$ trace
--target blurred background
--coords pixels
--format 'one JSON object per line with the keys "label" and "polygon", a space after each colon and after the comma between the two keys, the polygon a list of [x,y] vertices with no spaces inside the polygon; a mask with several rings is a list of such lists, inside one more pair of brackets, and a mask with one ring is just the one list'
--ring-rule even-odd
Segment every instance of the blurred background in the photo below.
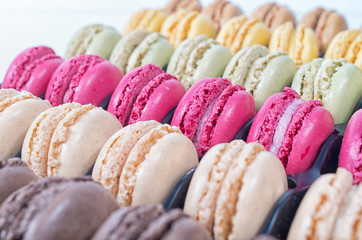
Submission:
{"label": "blurred background", "polygon": [[[53,0],[49,1],[45,0],[0,0],[0,29],[1,33],[0,42],[0,82],[2,82],[7,69],[14,58],[23,50],[30,47],[40,45],[44,45],[52,47],[58,55],[64,56],[66,47],[72,36],[79,29],[85,25],[93,23],[101,23],[113,26],[121,32],[125,23],[134,12],[143,8],[160,8],[164,7],[168,0],[158,0],[156,1],[144,0]],[[286,5],[296,14],[297,21],[308,11],[318,6],[336,10],[345,16],[349,28],[360,28],[362,25],[362,0],[326,0],[322,1],[308,0],[297,1],[291,0],[282,0],[277,2]],[[246,16],[250,16],[253,11],[260,5],[270,1],[260,0],[230,0],[239,5]],[[201,0],[204,7],[213,1],[211,0]]]}

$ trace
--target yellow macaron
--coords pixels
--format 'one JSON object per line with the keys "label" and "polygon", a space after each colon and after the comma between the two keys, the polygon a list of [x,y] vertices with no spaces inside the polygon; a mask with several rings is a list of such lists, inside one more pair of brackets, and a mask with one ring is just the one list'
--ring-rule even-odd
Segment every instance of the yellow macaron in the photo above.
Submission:
{"label": "yellow macaron", "polygon": [[125,35],[135,30],[140,29],[148,30],[152,32],[159,32],[161,29],[161,27],[166,18],[166,13],[159,9],[144,9],[135,13],[129,20],[126,24],[123,30],[123,35]]}

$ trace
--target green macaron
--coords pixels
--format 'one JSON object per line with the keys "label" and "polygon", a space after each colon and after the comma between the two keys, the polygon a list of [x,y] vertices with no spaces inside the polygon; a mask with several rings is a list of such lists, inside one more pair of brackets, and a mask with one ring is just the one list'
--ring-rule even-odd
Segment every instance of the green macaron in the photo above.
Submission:
{"label": "green macaron", "polygon": [[198,37],[185,40],[177,49],[171,59],[168,67],[167,72],[173,74],[179,79],[186,89],[190,88],[193,84],[202,79],[208,77],[221,77],[227,64],[231,60],[232,56],[228,49],[213,39],[207,38],[204,36],[198,36]]}
{"label": "green macaron", "polygon": [[130,33],[124,37],[118,42],[113,51],[110,57],[110,62],[117,66],[123,73],[127,73],[136,67],[143,66],[147,64],[152,63],[161,67],[161,68],[165,68],[169,61],[174,51],[173,47],[168,41],[165,37],[158,33],[152,33],[146,30],[137,30]]}
{"label": "green macaron", "polygon": [[99,24],[92,24],[94,25],[89,25],[82,28],[73,36],[68,46],[66,51],[65,58],[68,59],[74,56],[77,56],[85,54],[90,54],[97,55],[105,59],[108,59],[114,47],[121,37],[121,35],[112,27],[107,26]]}
{"label": "green macaron", "polygon": [[347,62],[345,59],[331,60],[315,59],[311,62],[304,65],[298,70],[293,79],[292,88],[298,92],[303,100],[309,100],[316,99],[320,100],[325,108],[330,111],[334,119],[335,124],[339,124],[347,122],[354,110],[356,106],[362,97],[362,71],[356,66]]}

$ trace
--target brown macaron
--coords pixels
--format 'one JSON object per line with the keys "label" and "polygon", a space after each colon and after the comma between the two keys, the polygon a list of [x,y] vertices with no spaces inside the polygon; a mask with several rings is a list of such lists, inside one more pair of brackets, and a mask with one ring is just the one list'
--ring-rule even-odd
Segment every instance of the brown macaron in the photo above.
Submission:
{"label": "brown macaron", "polygon": [[193,11],[200,11],[202,10],[202,6],[199,0],[169,0],[163,10],[168,15],[180,10]]}
{"label": "brown macaron", "polygon": [[320,50],[320,53],[324,53],[326,50],[329,44],[337,33],[347,29],[347,24],[345,19],[342,15],[337,12],[333,10],[327,10],[319,7],[305,14],[299,22],[299,24],[303,24],[315,30]]}
{"label": "brown macaron", "polygon": [[290,21],[295,25],[296,20],[295,19],[294,13],[286,6],[278,5],[278,4],[274,2],[270,2],[262,5],[255,10],[252,14],[251,18],[253,18],[261,20],[268,26],[272,33],[278,26],[279,26],[284,23]]}

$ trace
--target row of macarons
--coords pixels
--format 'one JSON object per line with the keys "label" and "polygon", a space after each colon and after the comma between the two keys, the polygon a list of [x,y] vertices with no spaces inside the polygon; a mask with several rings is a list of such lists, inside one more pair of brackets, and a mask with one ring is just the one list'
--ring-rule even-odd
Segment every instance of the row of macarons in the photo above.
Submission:
{"label": "row of macarons", "polygon": [[[245,34],[247,30],[240,30],[241,23],[235,24],[228,23],[232,18],[236,19],[243,14],[241,8],[236,4],[230,1],[222,0],[215,0],[203,9],[199,0],[190,0],[176,1],[172,0],[162,9],[144,9],[137,12],[133,15],[125,25],[122,33],[127,34],[131,31],[137,29],[147,29],[154,32],[160,32],[166,36],[175,47],[187,37],[193,37],[197,34],[204,34],[212,38],[216,37],[217,33],[226,29],[231,29],[235,32],[239,31]],[[304,25],[314,31],[316,34],[317,47],[321,55],[326,51],[327,47],[335,35],[339,32],[347,29],[347,23],[343,16],[334,10],[328,10],[318,7],[303,15],[297,25]],[[259,38],[265,38],[258,41],[268,41],[269,36],[268,32],[272,33],[281,25],[288,22],[296,26],[296,20],[293,12],[287,7],[274,2],[264,3],[251,14],[250,18],[259,21],[249,22],[246,24],[247,28],[253,28],[253,32],[260,31]]]}
{"label": "row of macarons", "polygon": [[[281,92],[285,86],[290,86],[297,91],[303,100],[317,99],[331,112],[336,124],[346,123],[362,97],[362,72],[359,68],[343,59],[332,60],[317,58],[297,69],[295,62],[280,49],[270,53],[265,46],[255,45],[242,49],[232,57],[228,50],[214,40],[201,36],[185,40],[173,54],[172,50],[164,59],[162,42],[154,41],[160,36],[156,33],[152,34],[144,30],[136,30],[120,40],[118,58],[114,61],[115,65],[95,55],[87,55],[76,56],[64,61],[49,48],[41,46],[27,49],[17,56],[9,68],[1,87],[29,91],[50,101],[53,106],[74,101],[83,104],[91,104],[99,106],[108,104],[107,100],[111,97],[108,110],[120,118],[120,101],[129,101],[127,109],[128,113],[122,116],[125,120],[120,119],[122,124],[127,124],[131,107],[145,94],[154,99],[151,104],[158,107],[167,103],[160,101],[166,90],[168,90],[167,111],[175,107],[186,91],[202,79],[209,77],[217,77],[222,76],[230,81],[233,85],[237,84],[243,86],[253,97],[257,111],[266,99],[277,92]],[[142,98],[143,104],[138,111],[144,108],[148,99]],[[161,86],[164,81],[168,82],[170,86]],[[167,68],[165,74],[160,67]],[[128,73],[124,77],[122,70]],[[142,42],[137,40],[141,35]],[[172,84],[165,80],[173,80]],[[165,114],[159,116],[162,120]],[[151,67],[151,63],[158,65]],[[154,89],[165,89],[156,91]]]}
{"label": "row of macarons", "polygon": [[[181,172],[197,165],[197,155],[190,140],[182,134],[177,128],[151,121],[135,123],[120,130],[109,139],[101,150],[92,173],[93,180],[100,182],[107,192],[87,179],[80,177],[65,179],[58,177],[45,177],[24,187],[13,193],[12,192],[40,176],[42,160],[47,149],[46,143],[50,133],[45,129],[64,115],[63,111],[75,104],[65,104],[42,113],[34,122],[26,137],[32,136],[35,143],[24,141],[23,158],[27,164],[18,159],[1,162],[0,173],[2,191],[1,200],[7,198],[0,208],[0,230],[5,239],[13,239],[19,236],[29,235],[29,239],[44,239],[39,237],[44,235],[46,240],[73,224],[74,218],[78,223],[90,218],[94,212],[102,217],[89,227],[67,234],[93,234],[111,212],[117,209],[117,203],[122,206],[143,206],[141,207],[122,208],[104,223],[95,236],[105,240],[107,235],[127,234],[151,234],[149,227],[150,222],[144,223],[142,219],[148,218],[141,209],[148,209],[151,203],[163,203],[178,179],[182,176]],[[289,190],[283,161],[267,150],[261,144],[254,142],[246,143],[242,140],[235,140],[228,143],[217,144],[208,151],[198,165],[188,188],[184,208],[184,212],[200,223],[203,227],[188,218],[191,233],[214,239],[251,239],[257,234],[267,217],[274,213],[273,209],[278,201]],[[288,228],[291,222],[278,222],[289,235],[289,239],[308,239],[309,235],[317,238],[334,236],[338,239],[349,239],[353,236],[360,236],[361,185],[360,158],[362,109],[351,118],[341,147],[339,167],[336,173],[324,174],[315,181],[301,203],[290,230]],[[50,159],[56,153],[60,154],[63,160],[60,164],[48,159],[47,171],[65,176],[72,171],[70,164],[77,168],[81,165],[86,152],[76,155],[70,155],[71,147],[75,147],[78,151],[82,151],[84,140],[71,143],[77,135],[79,139],[87,137],[80,130],[80,121],[84,126],[87,118],[95,118],[95,112],[70,120],[76,114],[70,110],[59,123],[52,137],[53,143],[48,148]],[[168,226],[175,224],[175,228],[167,227],[169,235],[176,230],[178,216]],[[56,220],[57,224],[44,228],[49,218]],[[186,218],[181,211],[170,211],[166,214],[176,214]],[[133,223],[137,231],[123,229]],[[28,161],[28,154],[39,157]],[[66,132],[60,133],[67,124],[70,129]],[[290,162],[295,168],[303,163]],[[315,109],[313,115],[317,118],[316,113],[322,109]],[[289,98],[291,94],[285,94],[282,98]],[[87,142],[95,148],[97,143]],[[159,223],[158,216],[151,219]],[[315,216],[320,216],[314,225]],[[139,212],[136,218],[132,212]],[[82,111],[79,105],[77,113]],[[64,143],[64,136],[69,136]],[[104,110],[94,109],[100,111],[107,114]],[[164,230],[158,234],[166,234]],[[18,223],[23,223],[20,229]],[[70,158],[67,163],[65,157]],[[95,207],[95,211],[88,210]],[[306,128],[300,130],[305,132]]]}

